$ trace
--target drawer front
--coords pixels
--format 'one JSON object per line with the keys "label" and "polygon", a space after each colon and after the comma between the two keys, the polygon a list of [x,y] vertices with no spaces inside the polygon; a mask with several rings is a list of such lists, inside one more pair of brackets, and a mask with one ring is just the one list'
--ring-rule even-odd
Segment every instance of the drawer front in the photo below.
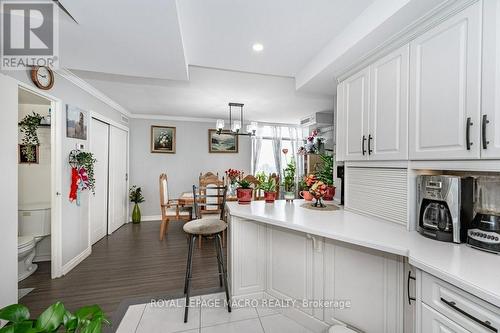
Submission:
{"label": "drawer front", "polygon": [[429,274],[422,272],[421,284],[422,288],[421,297],[422,301],[464,328],[473,332],[484,333],[500,332],[500,309],[460,289]]}
{"label": "drawer front", "polygon": [[452,321],[430,307],[423,303],[421,303],[421,318],[420,333],[470,333],[470,332]]}

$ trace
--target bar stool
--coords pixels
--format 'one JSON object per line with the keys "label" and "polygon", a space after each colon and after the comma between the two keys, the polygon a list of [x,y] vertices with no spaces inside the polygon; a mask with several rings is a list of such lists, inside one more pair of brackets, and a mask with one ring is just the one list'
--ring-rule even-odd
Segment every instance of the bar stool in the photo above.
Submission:
{"label": "bar stool", "polygon": [[[184,292],[186,299],[184,321],[186,323],[188,318],[189,300],[192,275],[192,260],[195,242],[196,238],[213,238],[217,256],[219,284],[220,286],[224,285],[228,308],[228,312],[231,312],[230,299],[227,280],[227,273],[223,257],[221,237],[222,232],[227,228],[227,224],[223,221],[224,215],[226,198],[227,186],[210,186],[209,189],[211,194],[207,194],[207,187],[197,187],[193,184],[193,207],[194,213],[197,219],[184,224],[183,229],[189,236],[189,247],[186,271]],[[219,217],[202,217],[200,207],[214,205],[219,206],[220,213]],[[213,199],[206,200],[207,197]],[[215,200],[212,198],[218,198]]]}

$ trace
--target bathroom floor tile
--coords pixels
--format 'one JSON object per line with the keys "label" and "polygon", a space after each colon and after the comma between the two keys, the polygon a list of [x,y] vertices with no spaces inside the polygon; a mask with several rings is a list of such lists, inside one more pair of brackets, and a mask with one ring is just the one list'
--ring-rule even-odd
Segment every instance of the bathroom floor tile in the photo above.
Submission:
{"label": "bathroom floor tile", "polygon": [[258,318],[253,319],[238,321],[215,326],[205,327],[201,327],[201,333],[263,333],[262,326]]}
{"label": "bathroom floor tile", "polygon": [[251,307],[233,307],[231,312],[229,313],[224,300],[225,294],[215,294],[205,298],[203,300],[216,299],[219,301],[216,303],[212,302],[208,302],[203,306],[201,308],[201,326],[203,327],[216,325],[231,322],[244,320],[246,319],[257,318],[258,316],[256,309]]}
{"label": "bathroom floor tile", "polygon": [[260,319],[264,328],[265,333],[314,333],[301,325],[289,318],[281,314],[277,314],[279,315],[274,315],[262,317]]}
{"label": "bathroom floor tile", "polygon": [[121,321],[116,332],[117,333],[128,333],[135,332],[138,326],[144,311],[146,307],[146,304],[141,304],[137,305],[131,305],[128,309]]}

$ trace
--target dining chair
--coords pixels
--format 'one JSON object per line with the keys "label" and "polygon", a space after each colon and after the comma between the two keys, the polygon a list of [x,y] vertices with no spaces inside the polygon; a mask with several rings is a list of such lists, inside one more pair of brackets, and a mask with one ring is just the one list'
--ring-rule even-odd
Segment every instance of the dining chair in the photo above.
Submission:
{"label": "dining chair", "polygon": [[[217,196],[218,192],[217,188],[224,186],[224,178],[220,179],[218,175],[211,172],[208,172],[203,175],[200,172],[199,182],[199,186],[198,188],[200,192],[199,194],[204,196],[200,199],[209,205],[200,206],[200,213],[202,216],[206,214],[220,214],[220,208],[219,208],[221,197]],[[202,239],[200,236],[198,239],[198,245],[200,249],[202,246]]]}
{"label": "dining chair", "polygon": [[192,216],[190,208],[180,207],[177,200],[173,200],[169,199],[168,183],[168,179],[166,174],[162,173],[159,177],[160,199],[161,216],[160,235],[160,240],[163,240],[166,233],[168,233],[168,226],[170,220],[181,221],[190,221],[192,218]]}
{"label": "dining chair", "polygon": [[[217,255],[217,259],[219,283],[221,287],[224,285],[228,309],[228,312],[231,312],[230,298],[229,293],[229,288],[227,280],[227,271],[224,262],[224,258],[222,248],[221,234],[228,227],[224,220],[225,214],[225,201],[227,193],[227,186],[220,186],[212,187],[211,190],[216,190],[215,194],[207,194],[207,188],[201,187],[197,187],[193,184],[193,199],[194,197],[193,209],[196,219],[186,223],[183,227],[184,231],[189,235],[189,244],[188,255],[185,279],[184,294],[186,298],[184,317],[184,321],[186,324],[188,317],[189,303],[192,274],[192,260],[196,238],[200,239],[204,237],[214,239],[214,243]],[[202,207],[215,206],[220,213],[218,216],[207,217],[203,217],[202,213]],[[209,198],[217,198],[216,202],[212,203],[207,200]]]}

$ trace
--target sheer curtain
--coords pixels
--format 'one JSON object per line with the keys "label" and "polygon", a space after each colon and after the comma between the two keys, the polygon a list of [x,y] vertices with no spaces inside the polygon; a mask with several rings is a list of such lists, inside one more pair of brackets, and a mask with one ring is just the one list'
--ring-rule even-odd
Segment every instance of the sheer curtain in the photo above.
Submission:
{"label": "sheer curtain", "polygon": [[294,127],[289,127],[289,138],[291,142],[292,152],[292,156],[294,157],[296,166],[295,189],[298,193],[298,187],[299,181],[303,178],[304,174],[304,156],[298,154],[298,148],[303,144],[302,140],[302,136],[301,129]]}
{"label": "sheer curtain", "polygon": [[252,159],[251,162],[251,174],[254,175],[256,174],[259,161],[260,153],[262,145],[262,138],[258,136],[255,136],[251,138]]}
{"label": "sheer curtain", "polygon": [[272,129],[272,141],[274,160],[277,173],[280,177],[280,181],[282,178],[281,158],[282,150],[282,138],[281,127],[279,126],[273,126]]}

